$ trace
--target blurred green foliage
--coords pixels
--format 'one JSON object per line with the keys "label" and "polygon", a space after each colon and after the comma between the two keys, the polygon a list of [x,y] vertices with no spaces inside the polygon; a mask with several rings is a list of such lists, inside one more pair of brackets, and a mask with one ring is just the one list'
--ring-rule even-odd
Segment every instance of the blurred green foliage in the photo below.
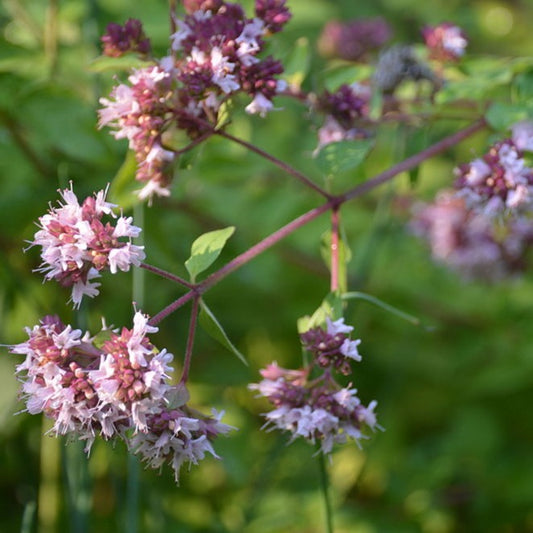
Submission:
{"label": "blurred green foliage", "polygon": [[[533,418],[526,413],[533,400],[533,275],[491,286],[465,282],[430,261],[427,250],[404,229],[405,213],[395,202],[397,195],[419,195],[429,199],[438,188],[451,182],[453,165],[483,151],[487,138],[485,133],[422,165],[415,178],[407,175],[342,208],[344,230],[353,256],[348,269],[348,290],[361,290],[420,318],[425,327],[416,327],[362,300],[350,301],[345,317],[362,339],[362,360],[352,378],[364,403],[377,398],[379,422],[387,431],[375,435],[361,450],[350,444],[335,451],[330,469],[336,533],[447,533],[458,532],[508,533],[533,531]],[[191,396],[199,407],[226,409],[226,422],[240,429],[215,445],[223,460],[208,460],[184,473],[177,488],[169,471],[141,473],[139,531],[278,533],[312,533],[323,531],[323,510],[313,449],[300,441],[286,446],[287,437],[260,431],[260,414],[268,406],[254,399],[245,384],[258,380],[258,369],[275,359],[283,366],[297,367],[301,358],[296,319],[315,310],[329,290],[328,274],[320,253],[322,235],[329,228],[326,216],[303,228],[210,290],[204,299],[250,364],[248,368],[200,330],[191,371]],[[157,53],[165,54],[169,23],[166,1],[134,2],[123,0],[4,0],[0,5],[0,255],[0,337],[6,345],[24,341],[24,326],[32,326],[47,313],[59,313],[65,322],[77,322],[63,290],[32,272],[39,264],[38,250],[21,251],[35,231],[35,221],[57,197],[56,190],[72,180],[81,196],[104,187],[117,174],[126,156],[126,147],[95,127],[98,98],[109,93],[115,73],[90,67],[99,54],[99,38],[108,22],[124,22],[129,16],[141,19]],[[125,531],[126,457],[124,447],[97,443],[87,464],[78,447],[44,436],[48,422],[19,412],[14,366],[21,360],[2,349],[0,383],[1,532],[19,531],[24,517],[31,526],[26,531]],[[198,234],[233,225],[237,230],[217,261],[219,266],[321,200],[254,154],[224,139],[214,138],[188,155],[177,172],[171,200],[158,202],[146,209],[144,235],[149,262],[185,277],[184,263]],[[470,38],[469,52],[474,60],[485,54],[526,57],[533,55],[532,2],[382,0],[374,2],[288,0],[294,16],[287,29],[270,43],[272,54],[302,62],[307,46],[311,53],[304,87],[314,90],[325,86],[328,65],[316,52],[315,43],[325,20],[382,15],[393,26],[396,42],[420,42],[421,26],[448,20],[463,26]],[[282,110],[263,119],[237,112],[229,129],[320,181],[321,171],[311,156],[317,137],[301,104],[278,98]],[[391,124],[381,129],[374,155],[355,175],[346,168],[332,184],[339,192],[461,126],[451,121],[415,129]],[[97,331],[103,314],[108,324],[129,325],[133,314],[130,273],[104,279],[100,297],[83,305],[88,328]],[[188,318],[186,309],[165,320],[153,341],[175,354],[178,368],[185,346]],[[153,315],[181,292],[147,273],[144,310]],[[524,99],[531,97],[531,62],[526,62],[512,89]],[[69,498],[83,497],[89,526],[84,530],[69,513]],[[85,476],[84,492],[68,494],[71,476]],[[493,121],[505,122],[505,109],[492,109]],[[498,78],[488,77],[490,88],[501,94]],[[79,462],[80,473],[61,468]],[[471,96],[471,87],[450,86]]]}

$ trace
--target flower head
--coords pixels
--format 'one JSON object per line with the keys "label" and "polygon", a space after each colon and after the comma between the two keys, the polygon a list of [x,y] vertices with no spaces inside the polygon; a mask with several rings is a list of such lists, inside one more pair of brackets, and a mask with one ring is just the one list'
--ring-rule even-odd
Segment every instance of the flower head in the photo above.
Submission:
{"label": "flower head", "polygon": [[292,435],[291,440],[301,437],[313,443],[319,441],[322,454],[331,453],[334,443],[344,443],[350,438],[358,442],[366,437],[364,432],[367,428],[373,430],[378,427],[373,411],[377,402],[372,402],[368,407],[364,407],[357,396],[357,391],[349,387],[341,388],[330,375],[326,374],[314,380],[309,380],[304,373],[295,379],[294,371],[282,369],[276,365],[276,372],[278,376],[275,380],[266,378],[257,384],[250,384],[249,389],[258,391],[259,395],[266,398],[274,407],[272,411],[265,413],[266,427],[289,431]]}
{"label": "flower head", "polygon": [[26,355],[25,361],[17,366],[16,371],[21,382],[21,395],[26,403],[26,410],[32,414],[42,413],[55,421],[51,431],[58,435],[75,433],[82,439],[86,440],[89,448],[100,426],[95,418],[98,408],[98,398],[87,371],[96,366],[99,354],[92,344],[88,335],[83,336],[81,331],[64,325],[57,316],[46,316],[40,324],[26,330],[28,335],[28,341],[10,347],[11,353]]}
{"label": "flower head", "polygon": [[135,153],[138,166],[136,179],[146,184],[140,195],[142,198],[149,197],[153,194],[164,196],[169,194],[168,189],[171,180],[170,169],[175,156],[173,152],[163,148],[162,134],[169,114],[172,108],[172,103],[169,99],[172,82],[171,74],[160,65],[135,70],[128,78],[129,85],[119,84],[112,91],[109,99],[101,97],[100,102],[103,106],[99,111],[99,127],[108,126],[113,128],[113,135],[118,139],[127,138],[130,147]]}
{"label": "flower head", "polygon": [[350,360],[361,361],[357,348],[361,340],[351,340],[349,336],[353,330],[352,326],[346,325],[343,317],[334,321],[327,317],[326,328],[315,327],[299,335],[304,349],[312,354],[313,359],[306,367],[296,370],[291,370],[280,367],[275,361],[259,372],[263,378],[259,383],[250,384],[248,388],[258,392],[258,396],[266,398],[273,406],[273,410],[263,414],[267,421],[265,427],[289,431],[292,435],[291,440],[301,437],[313,443],[319,441],[321,451],[325,454],[330,453],[335,443],[344,443],[350,438],[358,442],[366,437],[365,430],[379,428],[373,411],[377,402],[371,402],[368,407],[364,407],[357,396],[357,391],[349,386],[343,387],[337,383],[333,375],[334,371],[339,371],[344,374],[350,374]]}
{"label": "flower head", "polygon": [[433,258],[438,262],[446,265],[466,279],[480,279],[492,281],[517,273],[524,269],[524,256],[533,243],[533,223],[530,217],[516,216],[496,220],[476,210],[469,209],[464,199],[449,191],[442,191],[432,204],[417,204],[411,226],[413,232],[427,241],[431,249]]}
{"label": "flower head", "polygon": [[112,210],[114,205],[105,201],[106,191],[100,191],[93,197],[88,197],[80,204],[72,189],[60,191],[62,199],[58,207],[52,207],[47,214],[39,218],[39,228],[31,244],[42,247],[41,256],[43,262],[39,270],[44,273],[46,280],[55,279],[63,286],[72,288],[72,300],[75,306],[79,306],[84,295],[92,297],[98,294],[98,284],[90,281],[99,276],[100,271],[107,270],[114,274],[119,270],[128,271],[131,265],[138,265],[145,258],[143,247],[131,244],[131,238],[138,236],[141,230],[132,224],[132,217],[117,217]]}
{"label": "flower head", "polygon": [[435,26],[427,26],[422,29],[422,34],[430,53],[430,57],[439,61],[456,61],[464,54],[468,41],[465,34],[461,28],[451,23],[446,22]]}
{"label": "flower head", "polygon": [[[272,100],[285,86],[277,76],[283,72],[282,64],[271,57],[260,58],[265,45],[264,38],[268,32],[278,31],[290,16],[283,0],[258,1],[256,18],[248,18],[240,5],[218,0],[188,0],[183,4],[187,13],[183,19],[174,18],[176,30],[170,37],[171,53],[154,64],[133,71],[126,83],[121,83],[114,87],[109,98],[100,98],[99,127],[109,126],[116,139],[126,139],[137,160],[136,179],[144,184],[138,194],[140,198],[150,200],[154,196],[168,196],[177,149],[167,140],[173,139],[172,131],[183,130],[192,140],[209,136],[218,125],[219,111],[223,103],[236,94],[244,93],[253,99],[245,111],[263,116],[274,108]],[[111,52],[132,46],[130,42],[136,26],[131,23],[124,28],[113,26],[104,38]]]}
{"label": "flower head", "polygon": [[218,459],[212,443],[218,435],[227,433],[233,428],[220,421],[223,414],[213,410],[213,417],[205,416],[191,409],[184,403],[177,406],[168,406],[161,403],[159,411],[148,416],[146,430],[135,434],[129,442],[129,447],[134,453],[139,454],[144,462],[151,468],[159,469],[166,463],[170,464],[174,472],[175,479],[178,484],[181,467],[185,463],[196,465],[207,453]]}
{"label": "flower head", "polygon": [[[506,139],[493,145],[484,156],[466,164],[460,165],[456,170],[457,178],[455,184],[459,196],[464,197],[469,207],[488,216],[499,215],[506,211],[518,212],[530,209],[533,198],[533,169],[527,165],[523,157],[523,153],[511,139]],[[522,138],[515,134],[516,138]]]}
{"label": "flower head", "polygon": [[360,361],[361,357],[357,348],[361,341],[359,339],[355,340],[350,340],[349,335],[353,328],[344,324],[344,319],[341,318],[333,322],[328,316],[326,330],[320,327],[315,327],[300,335],[303,346],[306,350],[313,354],[316,364],[324,369],[332,366],[337,370],[344,374],[351,374],[350,360]]}

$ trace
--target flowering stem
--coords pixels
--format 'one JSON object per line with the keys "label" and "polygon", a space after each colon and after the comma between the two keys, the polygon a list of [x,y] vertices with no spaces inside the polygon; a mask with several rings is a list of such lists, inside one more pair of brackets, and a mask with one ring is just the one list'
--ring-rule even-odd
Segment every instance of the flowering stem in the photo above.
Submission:
{"label": "flowering stem", "polygon": [[327,211],[332,208],[333,201],[329,201],[321,206],[313,209],[295,219],[267,237],[243,253],[238,256],[214,273],[198,284],[197,289],[203,293],[235,270],[236,270],[296,230],[305,225]]}
{"label": "flowering stem", "polygon": [[157,267],[144,263],[140,263],[140,267],[144,269],[154,273],[170,281],[172,281],[191,289],[195,286],[191,283],[175,275]]}
{"label": "flowering stem", "polygon": [[193,305],[191,313],[187,343],[184,364],[183,372],[181,378],[179,382],[185,384],[188,379],[193,349],[195,333],[196,329],[198,313],[199,309],[199,302],[200,298],[197,294],[193,301]]}
{"label": "flowering stem", "polygon": [[319,467],[320,477],[320,481],[323,498],[326,517],[326,526],[325,531],[328,533],[334,533],[333,524],[333,515],[329,493],[329,484],[326,466],[325,462],[326,460],[320,448],[320,444],[317,444],[317,459]]}
{"label": "flowering stem", "polygon": [[191,142],[183,148],[178,150],[174,150],[174,154],[177,156],[187,152],[196,146],[200,144],[209,138],[213,133],[210,131],[208,131],[197,138]]}
{"label": "flowering stem", "polygon": [[331,270],[330,287],[332,293],[339,289],[339,211],[337,206],[332,209],[331,220]]}
{"label": "flowering stem", "polygon": [[70,515],[71,526],[71,530],[77,533],[85,533],[89,531],[89,520],[91,501],[89,486],[89,478],[87,460],[86,460],[82,441],[77,441],[62,447],[61,456],[66,488],[67,502]]}
{"label": "flowering stem", "polygon": [[289,165],[254,145],[232,135],[221,129],[215,131],[215,133],[225,138],[241,145],[252,151],[271,162],[309,187],[328,199],[333,197],[327,192],[302,173]]}
{"label": "flowering stem", "polygon": [[401,173],[412,169],[428,159],[457,144],[487,126],[484,119],[480,119],[469,126],[445,138],[419,153],[404,160],[372,178],[340,195],[331,198],[325,203],[305,213],[287,224],[238,256],[192,288],[189,292],[180,297],[156,315],[149,321],[151,325],[155,325],[196,296],[205,292],[231,273],[250,261],[281,240],[327,211],[331,209],[338,209],[343,203],[361,196],[371,190],[389,181]]}
{"label": "flowering stem", "polygon": [[194,298],[196,292],[195,290],[191,290],[170,304],[150,319],[149,322],[150,325],[155,326],[165,318],[181,307],[190,300]]}

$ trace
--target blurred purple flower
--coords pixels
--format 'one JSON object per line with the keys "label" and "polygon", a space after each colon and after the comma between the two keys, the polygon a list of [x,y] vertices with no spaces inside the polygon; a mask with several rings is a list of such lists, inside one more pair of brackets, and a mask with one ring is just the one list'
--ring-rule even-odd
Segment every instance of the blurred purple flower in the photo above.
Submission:
{"label": "blurred purple flower", "polygon": [[346,22],[335,21],[331,21],[326,24],[318,40],[318,48],[321,54],[326,57],[338,58],[350,61],[364,61],[370,52],[377,50],[391,38],[392,30],[385,20],[380,17],[371,19],[358,19]]}
{"label": "blurred purple flower", "polygon": [[451,23],[445,22],[435,26],[427,26],[422,29],[422,35],[429,50],[430,58],[439,61],[456,61],[464,54],[468,41],[465,34],[462,29]]}

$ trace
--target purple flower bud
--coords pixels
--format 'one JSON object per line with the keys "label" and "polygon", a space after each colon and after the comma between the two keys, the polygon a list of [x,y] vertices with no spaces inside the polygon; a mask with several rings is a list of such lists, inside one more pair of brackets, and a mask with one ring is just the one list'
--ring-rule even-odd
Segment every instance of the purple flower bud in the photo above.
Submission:
{"label": "purple flower bud", "polygon": [[255,12],[257,17],[261,19],[265,23],[265,27],[272,33],[275,33],[281,31],[284,25],[289,21],[292,16],[285,4],[285,0],[256,0],[255,5]]}
{"label": "purple flower bud", "polygon": [[134,52],[144,56],[150,54],[150,41],[145,35],[140,21],[136,19],[128,19],[124,26],[114,23],[107,24],[106,32],[101,39],[104,47],[103,54],[111,57],[119,57],[129,52]]}

